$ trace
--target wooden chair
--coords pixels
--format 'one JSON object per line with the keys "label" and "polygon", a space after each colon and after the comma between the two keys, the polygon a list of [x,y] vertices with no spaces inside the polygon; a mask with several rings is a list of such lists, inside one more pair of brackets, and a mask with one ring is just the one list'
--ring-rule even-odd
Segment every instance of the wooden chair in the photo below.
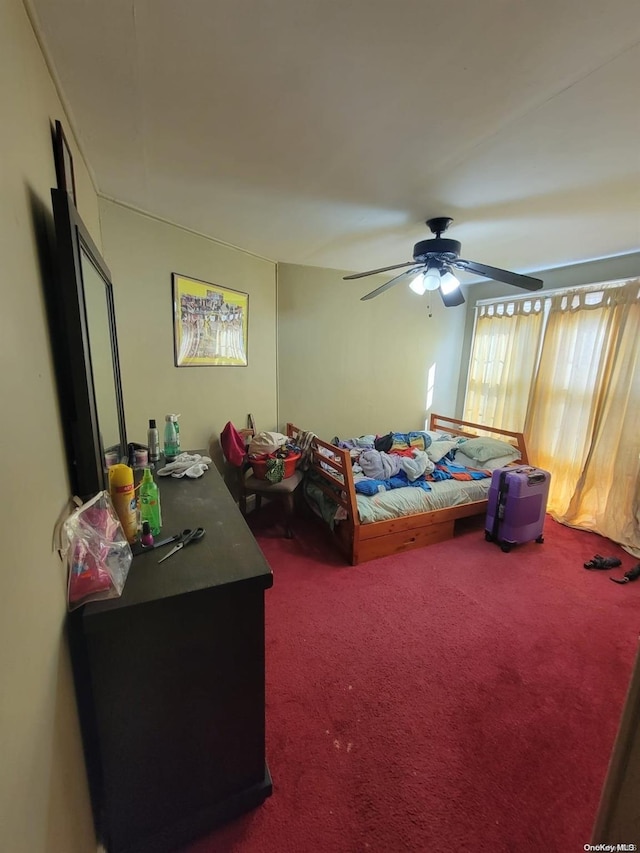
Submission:
{"label": "wooden chair", "polygon": [[[291,524],[295,510],[294,494],[303,477],[302,471],[297,470],[290,476],[277,483],[273,483],[268,480],[258,478],[254,475],[250,460],[246,454],[243,463],[235,468],[237,475],[237,484],[240,510],[245,517],[247,513],[247,498],[251,495],[255,495],[255,508],[257,512],[260,508],[263,496],[270,500],[278,500],[283,504],[285,531],[286,538],[293,538]],[[250,414],[248,418],[249,428],[238,430],[247,448],[256,431],[253,418]]]}
{"label": "wooden chair", "polygon": [[291,524],[294,513],[294,493],[301,481],[303,476],[301,471],[297,470],[290,476],[277,483],[272,483],[268,480],[260,479],[254,476],[250,461],[246,461],[239,470],[239,504],[241,512],[246,516],[246,507],[247,497],[253,494],[255,498],[255,508],[257,512],[260,508],[263,496],[271,500],[278,500],[283,504],[285,531],[286,538],[293,538]]}

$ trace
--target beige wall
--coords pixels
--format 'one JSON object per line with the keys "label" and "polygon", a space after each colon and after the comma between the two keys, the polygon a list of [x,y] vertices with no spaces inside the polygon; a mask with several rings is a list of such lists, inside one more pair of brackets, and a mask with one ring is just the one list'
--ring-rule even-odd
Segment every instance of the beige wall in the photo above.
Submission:
{"label": "beige wall", "polygon": [[[229,419],[238,427],[246,426],[247,413],[253,413],[258,429],[270,430],[276,427],[276,339],[275,264],[247,253],[131,210],[113,202],[100,200],[104,256],[112,274],[128,439],[145,443],[148,420],[155,417],[162,435],[165,413],[181,413],[181,447],[193,449],[208,447],[211,434],[217,436]],[[173,343],[172,272],[249,293],[248,344],[248,367],[175,367]]]}
{"label": "beige wall", "polygon": [[2,260],[0,328],[0,395],[4,408],[2,431],[4,492],[0,517],[3,579],[0,606],[0,850],[15,853],[81,853],[96,851],[70,669],[63,633],[65,614],[65,569],[52,550],[52,528],[69,495],[66,466],[43,295],[52,230],[50,188],[56,185],[50,126],[57,118],[63,122],[72,147],[80,212],[99,243],[97,199],[20,0],[4,0],[0,5],[0,110],[4,123],[0,146],[0,256]]}
{"label": "beige wall", "polygon": [[[342,436],[423,428],[429,411],[454,415],[465,320],[464,308],[444,308],[439,294],[419,296],[401,283],[375,298],[362,303],[359,298],[388,280],[388,276],[373,276],[360,280],[345,282],[340,271],[285,264],[278,264],[278,350],[279,418],[281,428],[288,420],[329,440],[337,434]],[[429,369],[434,365],[435,373],[432,406],[427,410],[426,404]],[[433,317],[427,316],[430,301]]]}

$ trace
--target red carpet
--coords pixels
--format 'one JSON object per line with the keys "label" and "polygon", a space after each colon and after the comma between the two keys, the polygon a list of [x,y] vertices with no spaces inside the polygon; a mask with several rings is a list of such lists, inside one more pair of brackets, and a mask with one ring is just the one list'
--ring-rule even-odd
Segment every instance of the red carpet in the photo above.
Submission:
{"label": "red carpet", "polygon": [[[544,545],[523,545],[506,554],[484,540],[482,522],[472,522],[452,541],[349,568],[319,534],[315,520],[297,520],[295,540],[283,539],[268,506],[250,523],[274,572],[274,587],[267,592],[267,758],[274,782],[274,795],[259,808],[191,845],[184,853],[310,853],[490,851],[494,853],[580,851],[588,842],[636,651],[640,581],[623,586],[610,583],[609,575],[620,576],[638,562],[602,537],[566,528],[547,518]],[[587,571],[582,565],[596,553],[620,556],[624,565],[610,571]]]}

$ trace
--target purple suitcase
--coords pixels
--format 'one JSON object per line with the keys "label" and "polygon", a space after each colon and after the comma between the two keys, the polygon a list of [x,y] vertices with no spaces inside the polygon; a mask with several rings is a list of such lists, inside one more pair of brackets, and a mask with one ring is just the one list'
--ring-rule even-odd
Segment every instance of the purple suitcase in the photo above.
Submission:
{"label": "purple suitcase", "polygon": [[543,531],[551,474],[547,471],[528,466],[502,468],[494,470],[488,496],[488,505],[485,526],[485,540],[495,542],[507,553],[513,544],[520,544],[534,540],[539,543],[544,542]]}

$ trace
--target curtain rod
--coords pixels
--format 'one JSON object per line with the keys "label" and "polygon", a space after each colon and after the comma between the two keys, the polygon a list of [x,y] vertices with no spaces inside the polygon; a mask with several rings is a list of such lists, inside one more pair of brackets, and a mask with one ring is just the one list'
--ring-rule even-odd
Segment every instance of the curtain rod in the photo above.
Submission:
{"label": "curtain rod", "polygon": [[634,281],[634,278],[625,278],[616,280],[610,280],[603,282],[580,285],[574,285],[564,288],[546,289],[542,289],[538,291],[531,291],[526,294],[513,296],[496,297],[479,300],[476,302],[474,307],[499,303],[529,300],[554,296],[558,294],[569,294],[577,292],[590,291],[597,291]]}

